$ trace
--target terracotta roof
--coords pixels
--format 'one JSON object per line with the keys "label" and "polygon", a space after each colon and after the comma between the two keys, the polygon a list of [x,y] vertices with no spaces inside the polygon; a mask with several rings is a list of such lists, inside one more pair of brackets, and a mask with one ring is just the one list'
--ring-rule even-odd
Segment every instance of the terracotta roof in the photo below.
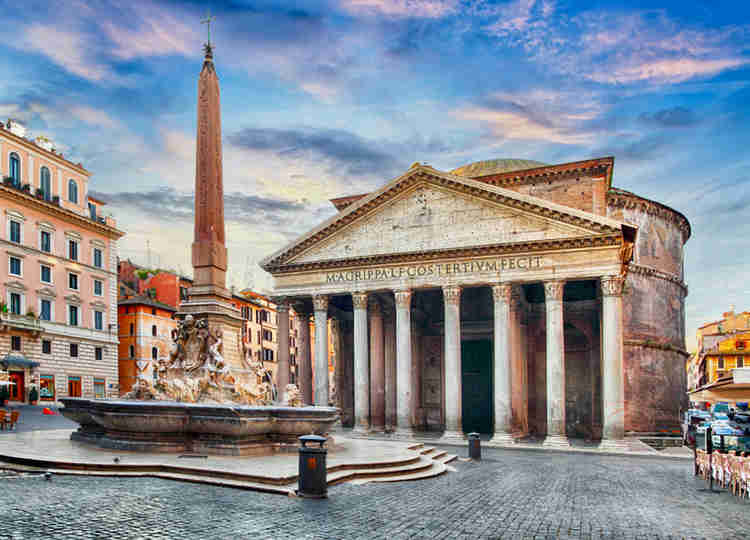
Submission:
{"label": "terracotta roof", "polygon": [[450,170],[451,174],[473,178],[484,176],[538,168],[543,167],[550,167],[545,163],[533,160],[510,158],[497,159],[478,161]]}
{"label": "terracotta roof", "polygon": [[145,305],[158,308],[172,312],[176,312],[177,309],[167,304],[158,301],[151,298],[147,296],[138,296],[118,301],[118,305]]}

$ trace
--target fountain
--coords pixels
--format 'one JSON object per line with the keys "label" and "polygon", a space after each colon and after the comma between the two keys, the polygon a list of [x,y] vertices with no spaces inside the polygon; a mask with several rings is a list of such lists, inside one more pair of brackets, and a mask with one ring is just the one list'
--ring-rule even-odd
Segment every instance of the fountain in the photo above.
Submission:
{"label": "fountain", "polygon": [[[285,386],[282,396],[277,396],[270,375],[260,362],[241,354],[241,328],[243,321],[226,288],[227,251],[225,237],[218,78],[213,63],[213,50],[210,42],[205,45],[205,57],[198,84],[198,121],[195,194],[195,229],[192,250],[194,282],[177,315],[182,320],[172,334],[173,345],[168,358],[160,358],[153,367],[155,378],[151,381],[142,373],[148,361],[138,361],[139,375],[132,391],[120,400],[112,401],[62,397],[63,415],[81,425],[70,437],[74,440],[92,443],[105,448],[154,452],[191,452],[238,455],[276,451],[297,443],[297,437],[306,434],[324,435],[340,416],[337,408],[302,406],[296,385]],[[279,364],[279,371],[290,366]]]}

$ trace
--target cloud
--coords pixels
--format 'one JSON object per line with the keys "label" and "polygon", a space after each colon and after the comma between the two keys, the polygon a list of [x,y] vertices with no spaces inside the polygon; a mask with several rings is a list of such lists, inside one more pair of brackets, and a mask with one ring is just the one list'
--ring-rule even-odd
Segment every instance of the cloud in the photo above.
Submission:
{"label": "cloud", "polygon": [[119,122],[112,118],[104,111],[90,107],[84,106],[73,106],[70,110],[71,114],[82,121],[90,125],[108,128],[115,128],[119,127]]}
{"label": "cloud", "polygon": [[742,58],[706,59],[692,58],[667,58],[651,61],[642,62],[636,57],[631,60],[633,65],[614,66],[611,72],[592,73],[588,75],[591,80],[610,84],[627,83],[649,80],[658,81],[662,83],[677,83],[698,77],[712,76],[728,69],[736,68],[749,63],[748,59]]}
{"label": "cloud", "polygon": [[684,107],[678,106],[660,110],[653,113],[643,113],[639,116],[639,120],[644,123],[662,127],[670,128],[691,126],[698,123],[698,119],[693,111]]}
{"label": "cloud", "polygon": [[342,0],[341,6],[344,10],[355,14],[370,15],[382,15],[394,17],[437,18],[441,18],[456,12],[459,6],[459,0]]}

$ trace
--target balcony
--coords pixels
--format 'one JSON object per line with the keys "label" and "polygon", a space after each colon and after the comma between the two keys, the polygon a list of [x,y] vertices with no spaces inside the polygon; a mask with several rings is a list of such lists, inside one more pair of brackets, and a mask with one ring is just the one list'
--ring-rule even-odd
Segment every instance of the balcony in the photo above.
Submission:
{"label": "balcony", "polygon": [[34,337],[37,337],[42,332],[43,328],[40,320],[36,317],[10,313],[11,312],[0,312],[0,332],[6,332],[11,329],[31,332]]}
{"label": "balcony", "polygon": [[[3,186],[10,188],[12,188],[32,196],[31,189],[31,185],[27,183],[22,183],[9,176],[3,177]],[[60,196],[52,196],[41,189],[37,188],[33,196],[40,200],[42,200],[55,205],[60,206]]]}

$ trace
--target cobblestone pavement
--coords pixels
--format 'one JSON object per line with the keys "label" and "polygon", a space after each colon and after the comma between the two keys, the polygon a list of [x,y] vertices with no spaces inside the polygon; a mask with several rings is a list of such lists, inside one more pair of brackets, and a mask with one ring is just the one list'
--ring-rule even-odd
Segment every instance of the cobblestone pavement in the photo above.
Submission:
{"label": "cobblestone pavement", "polygon": [[111,538],[125,539],[326,538],[431,538],[747,538],[750,527],[750,503],[725,493],[715,494],[700,490],[706,485],[692,476],[692,462],[645,458],[631,458],[486,449],[482,463],[453,462],[457,471],[434,479],[409,483],[352,485],[344,484],[330,488],[328,500],[309,500],[164,480],[54,476],[49,482],[41,476],[0,477],[0,538],[27,539],[45,538],[68,539]]}

